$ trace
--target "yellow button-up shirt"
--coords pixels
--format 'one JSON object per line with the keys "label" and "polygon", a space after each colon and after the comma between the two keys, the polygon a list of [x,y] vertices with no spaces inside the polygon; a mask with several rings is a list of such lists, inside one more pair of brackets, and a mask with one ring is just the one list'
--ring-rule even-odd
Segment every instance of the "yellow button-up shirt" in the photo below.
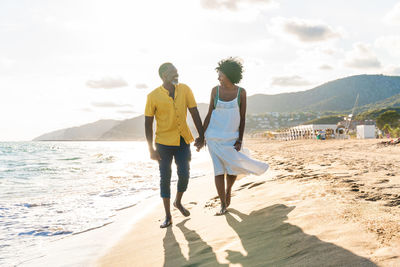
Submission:
{"label": "yellow button-up shirt", "polygon": [[180,136],[182,136],[187,144],[193,141],[194,139],[186,121],[188,108],[192,108],[197,106],[195,99],[191,90],[187,85],[180,83],[175,86],[175,94],[173,99],[169,95],[169,91],[162,86],[157,88],[148,94],[145,110],[145,116],[151,117],[155,116],[156,124],[155,142],[160,144],[172,146],[180,146]]}

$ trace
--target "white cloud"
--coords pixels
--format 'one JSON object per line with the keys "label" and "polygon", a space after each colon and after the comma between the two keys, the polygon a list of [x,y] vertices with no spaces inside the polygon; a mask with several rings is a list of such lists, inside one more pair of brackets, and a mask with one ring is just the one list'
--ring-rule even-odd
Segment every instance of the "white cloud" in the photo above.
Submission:
{"label": "white cloud", "polygon": [[395,25],[399,26],[400,24],[400,3],[399,1],[384,17],[384,22],[390,25]]}
{"label": "white cloud", "polygon": [[321,42],[333,39],[339,38],[343,35],[339,31],[331,27],[320,21],[307,20],[296,18],[288,18],[279,17],[271,19],[272,23],[270,30],[274,33],[281,35],[284,34],[293,37],[298,41],[305,43],[310,43]]}
{"label": "white cloud", "polygon": [[381,63],[371,49],[371,46],[366,44],[361,43],[357,43],[353,45],[353,50],[347,53],[346,56],[344,64],[349,67],[351,68],[360,69],[378,69],[382,67]]}
{"label": "white cloud", "polygon": [[[273,76],[281,76],[282,73],[289,73],[298,75],[302,77],[308,77],[309,80],[315,82],[325,79],[325,74],[322,75],[321,70],[325,70],[327,75],[329,75],[327,70],[331,70],[340,63],[338,59],[344,56],[341,51],[331,46],[327,47],[323,44],[316,46],[307,46],[296,50],[295,56],[292,58],[291,62],[288,62],[285,66],[285,70],[281,69]],[[327,54],[326,50],[331,51]]]}
{"label": "white cloud", "polygon": [[329,65],[325,64],[323,66],[322,64],[319,68],[319,69],[324,70],[333,70],[333,67]]}
{"label": "white cloud", "polygon": [[375,46],[379,48],[381,48],[385,50],[390,54],[396,56],[400,56],[400,36],[390,35],[392,36],[383,36],[378,38],[375,42]]}
{"label": "white cloud", "polygon": [[322,51],[321,52],[327,55],[331,55],[331,56],[339,52],[337,49],[331,48],[324,48],[320,50]]}
{"label": "white cloud", "polygon": [[90,108],[82,108],[81,111],[88,112],[92,112],[94,111]]}
{"label": "white cloud", "polygon": [[387,66],[386,66],[383,72],[383,74],[390,75],[400,76],[400,65],[389,65]]}
{"label": "white cloud", "polygon": [[251,5],[273,6],[275,6],[278,4],[273,0],[201,0],[201,6],[206,9],[210,9],[217,10],[226,9],[232,11],[236,11],[240,9],[241,7]]}
{"label": "white cloud", "polygon": [[286,87],[291,86],[304,86],[312,84],[303,78],[297,75],[292,75],[294,76],[289,76],[273,77],[272,80],[271,85]]}
{"label": "white cloud", "polygon": [[138,83],[134,86],[138,89],[147,89],[148,87],[148,85],[143,83]]}
{"label": "white cloud", "polygon": [[100,80],[90,80],[86,82],[86,86],[92,88],[99,89],[97,88],[109,89],[118,88],[128,86],[128,83],[123,79],[119,77],[120,78],[118,78],[105,77]]}

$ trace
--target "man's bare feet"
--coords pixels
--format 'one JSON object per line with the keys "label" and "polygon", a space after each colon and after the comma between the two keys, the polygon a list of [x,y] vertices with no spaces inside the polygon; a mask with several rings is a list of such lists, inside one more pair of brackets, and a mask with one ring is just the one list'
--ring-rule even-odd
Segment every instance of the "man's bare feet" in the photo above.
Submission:
{"label": "man's bare feet", "polygon": [[174,204],[173,204],[175,208],[176,208],[181,212],[183,216],[187,217],[191,214],[190,213],[187,209],[184,208],[182,204],[177,204],[175,201]]}
{"label": "man's bare feet", "polygon": [[216,216],[220,216],[223,215],[227,213],[227,211],[226,207],[222,205],[220,211],[215,214]]}
{"label": "man's bare feet", "polygon": [[165,228],[171,225],[172,225],[172,218],[170,217],[166,217],[164,222],[160,225],[160,228]]}

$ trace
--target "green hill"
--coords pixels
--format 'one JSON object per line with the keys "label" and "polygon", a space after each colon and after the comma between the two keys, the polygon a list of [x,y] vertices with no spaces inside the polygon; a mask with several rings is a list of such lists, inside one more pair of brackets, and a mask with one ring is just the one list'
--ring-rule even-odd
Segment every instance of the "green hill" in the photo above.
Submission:
{"label": "green hill", "polygon": [[388,108],[376,109],[370,110],[360,113],[355,116],[355,120],[376,120],[379,115],[389,110],[393,110],[400,114],[400,107],[386,107]]}
{"label": "green hill", "polygon": [[346,110],[351,110],[354,104],[357,94],[359,94],[358,106],[363,106],[381,101],[388,104],[394,102],[399,103],[395,98],[390,100],[388,99],[400,93],[400,76],[370,75],[358,75],[335,80],[306,91],[273,95],[255,95],[248,97],[248,113],[283,112],[314,111],[318,112],[333,111],[342,112]]}

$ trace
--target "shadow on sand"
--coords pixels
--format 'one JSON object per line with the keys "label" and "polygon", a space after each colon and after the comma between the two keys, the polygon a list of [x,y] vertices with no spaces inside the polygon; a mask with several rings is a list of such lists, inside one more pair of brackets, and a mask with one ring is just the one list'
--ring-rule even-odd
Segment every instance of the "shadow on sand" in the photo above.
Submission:
{"label": "shadow on sand", "polygon": [[188,243],[189,251],[189,259],[185,258],[182,253],[179,245],[174,235],[171,227],[168,227],[164,240],[163,239],[164,247],[165,258],[164,265],[165,267],[186,266],[200,266],[204,265],[211,266],[229,266],[226,264],[222,264],[218,263],[216,256],[211,247],[204,241],[201,238],[195,231],[188,229],[184,224],[190,219],[187,219],[175,225],[183,232],[184,236]]}
{"label": "shadow on sand", "polygon": [[[243,266],[376,266],[374,263],[367,259],[354,254],[347,250],[331,243],[325,242],[314,236],[306,234],[298,226],[283,222],[287,219],[287,215],[296,207],[289,207],[284,205],[278,204],[255,211],[248,215],[242,213],[234,209],[230,209],[226,216],[227,223],[238,235],[247,254],[246,256],[237,251],[227,250],[228,255],[227,260],[231,263],[241,264]],[[187,220],[185,220],[176,225],[183,233],[188,243],[189,249],[189,259],[185,258],[171,228],[167,229],[166,235],[163,241],[164,245],[165,259],[164,266],[228,266],[218,262],[215,254],[210,246],[194,231],[189,229],[184,225]]]}
{"label": "shadow on sand", "polygon": [[[246,257],[237,251],[227,251],[228,255],[227,259],[232,263],[239,263],[243,266],[376,266],[374,263],[367,259],[354,254],[347,250],[331,243],[325,242],[314,236],[304,233],[301,228],[291,224],[283,222],[288,219],[287,215],[296,207],[290,207],[280,204],[278,204],[255,211],[248,215],[246,215],[234,209],[229,209],[230,214],[226,215],[227,222],[237,233],[241,240],[243,246],[247,253]],[[241,221],[237,220],[232,214],[238,216]]]}

